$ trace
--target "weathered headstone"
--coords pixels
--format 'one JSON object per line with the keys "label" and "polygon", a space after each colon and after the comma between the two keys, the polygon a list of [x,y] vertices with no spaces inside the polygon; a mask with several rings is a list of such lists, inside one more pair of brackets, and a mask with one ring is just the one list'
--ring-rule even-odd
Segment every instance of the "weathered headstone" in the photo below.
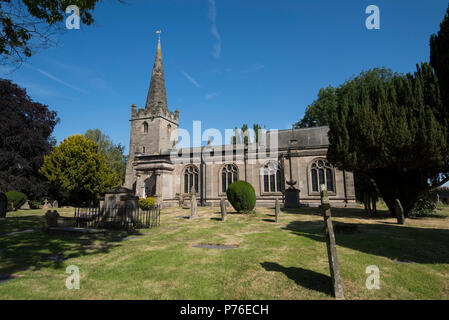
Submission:
{"label": "weathered headstone", "polygon": [[222,221],[226,221],[226,217],[227,213],[226,208],[226,201],[223,197],[220,201],[221,215],[221,217]]}
{"label": "weathered headstone", "polygon": [[280,203],[278,199],[276,199],[275,204],[275,222],[277,223],[279,221],[280,211]]}
{"label": "weathered headstone", "polygon": [[331,280],[331,286],[332,292],[335,298],[339,300],[345,299],[340,275],[339,265],[336,248],[336,244],[334,232],[332,222],[330,205],[326,187],[323,183],[321,186],[321,208],[323,213],[324,223],[324,228],[326,239],[328,258],[330,270]]}
{"label": "weathered headstone", "polygon": [[51,208],[51,204],[49,203],[47,199],[45,199],[43,207],[43,209],[47,209]]}
{"label": "weathered headstone", "polygon": [[48,210],[45,215],[44,228],[44,230],[46,230],[50,227],[57,227],[57,222],[59,215],[57,211],[56,210],[50,211],[52,210]]}
{"label": "weathered headstone", "polygon": [[284,207],[287,208],[298,208],[299,206],[299,196],[300,190],[293,187],[291,187],[284,191],[285,198],[284,196]]}
{"label": "weathered headstone", "polygon": [[3,193],[0,192],[0,218],[4,219],[5,217],[6,219],[7,207],[7,196]]}
{"label": "weathered headstone", "polygon": [[193,219],[198,217],[198,210],[197,205],[196,194],[195,190],[193,190],[190,196],[190,200],[191,214],[190,219]]}
{"label": "weathered headstone", "polygon": [[52,207],[54,208],[58,208],[58,204],[59,205],[57,200],[56,200],[52,203]]}
{"label": "weathered headstone", "polygon": [[28,200],[19,208],[22,210],[28,210],[30,209],[29,200]]}
{"label": "weathered headstone", "polygon": [[398,224],[404,224],[405,222],[405,220],[404,211],[399,199],[395,199],[395,211],[397,219]]}

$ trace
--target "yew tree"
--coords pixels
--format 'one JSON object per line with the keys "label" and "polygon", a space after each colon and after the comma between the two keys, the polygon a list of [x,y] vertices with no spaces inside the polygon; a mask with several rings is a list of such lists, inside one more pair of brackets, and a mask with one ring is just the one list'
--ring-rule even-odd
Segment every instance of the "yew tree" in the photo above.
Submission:
{"label": "yew tree", "polygon": [[441,100],[439,82],[432,67],[426,63],[422,63],[414,74],[400,75],[392,73],[384,69],[376,69],[365,72],[336,89],[337,107],[330,120],[328,159],[338,168],[356,172],[371,178],[375,181],[383,198],[392,214],[394,210],[394,199],[400,199],[406,215],[412,210],[420,194],[444,183],[449,180],[449,109]]}
{"label": "yew tree", "polygon": [[440,25],[440,29],[438,33],[431,36],[430,41],[430,64],[434,69],[439,81],[441,96],[442,94],[443,103],[449,108],[449,6],[443,20]]}

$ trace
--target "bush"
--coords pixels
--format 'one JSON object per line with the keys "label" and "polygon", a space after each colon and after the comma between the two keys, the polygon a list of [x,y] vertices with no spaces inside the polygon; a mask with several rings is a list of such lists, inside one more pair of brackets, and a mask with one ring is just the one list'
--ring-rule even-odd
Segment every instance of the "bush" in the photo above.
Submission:
{"label": "bush", "polygon": [[151,208],[155,205],[155,199],[152,197],[146,197],[148,198],[143,198],[139,199],[139,207],[142,209],[147,210]]}
{"label": "bush", "polygon": [[230,202],[234,209],[238,212],[242,212],[247,213],[253,210],[255,206],[256,201],[256,197],[255,192],[253,187],[250,183],[243,181],[237,181],[229,185],[226,193],[228,201]]}
{"label": "bush", "polygon": [[14,211],[18,210],[27,200],[27,196],[24,194],[18,191],[10,191],[6,193],[8,205],[8,211],[12,211],[13,209],[12,202],[14,205]]}
{"label": "bush", "polygon": [[410,214],[410,215],[415,217],[431,215],[436,208],[435,202],[434,197],[435,199],[435,193],[433,192],[426,192],[418,198],[417,202],[416,202],[414,207]]}
{"label": "bush", "polygon": [[39,201],[35,200],[30,200],[29,202],[31,210],[32,209],[39,209],[39,207],[41,204]]}

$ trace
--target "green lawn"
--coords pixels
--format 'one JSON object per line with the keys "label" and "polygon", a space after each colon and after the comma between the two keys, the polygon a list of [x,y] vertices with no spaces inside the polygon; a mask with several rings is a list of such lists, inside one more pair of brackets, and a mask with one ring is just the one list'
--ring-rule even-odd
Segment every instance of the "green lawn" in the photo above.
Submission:
{"label": "green lawn", "polygon": [[[274,210],[270,208],[257,208],[257,214],[249,215],[234,214],[229,208],[228,220],[224,223],[219,220],[219,208],[199,208],[200,218],[193,220],[185,219],[190,210],[171,208],[162,210],[160,227],[131,234],[111,232],[104,235],[87,235],[63,233],[46,234],[37,231],[0,236],[0,299],[332,299],[329,287],[329,272],[322,218],[318,209],[308,208],[283,211],[279,223],[274,223]],[[449,207],[445,206],[432,217],[407,220],[406,225],[400,226],[383,211],[375,218],[369,217],[360,209],[332,209],[337,232],[336,239],[344,291],[347,299],[449,299]],[[44,210],[27,210],[8,214],[6,220],[0,220],[0,234],[8,232],[41,227]],[[70,265],[79,266],[82,287],[78,290],[67,290],[65,268]],[[380,290],[368,290],[364,284],[368,275],[364,271],[371,264],[380,268]],[[198,244],[214,244],[237,245],[236,249],[208,249],[191,247]],[[73,209],[57,209],[62,215],[72,215]],[[48,260],[59,255],[68,258],[62,262]],[[357,225],[356,229],[344,228],[349,225]],[[10,281],[2,281],[6,276],[10,276]]]}

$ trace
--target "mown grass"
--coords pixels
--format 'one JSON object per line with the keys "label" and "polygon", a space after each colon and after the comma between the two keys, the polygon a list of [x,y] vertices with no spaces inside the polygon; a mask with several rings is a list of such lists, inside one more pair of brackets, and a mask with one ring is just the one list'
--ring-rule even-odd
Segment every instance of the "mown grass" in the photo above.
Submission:
{"label": "mown grass", "polygon": [[[0,281],[0,299],[332,299],[329,284],[329,269],[321,215],[319,209],[307,208],[282,211],[280,223],[274,223],[274,210],[270,208],[257,208],[257,213],[250,215],[235,214],[229,207],[227,222],[221,222],[218,208],[200,208],[198,219],[191,220],[183,218],[189,215],[189,210],[178,208],[167,208],[162,211],[161,227],[149,230],[141,230],[133,234],[110,232],[103,235],[87,235],[64,233],[43,233],[39,231],[0,236],[0,279],[10,277],[7,281]],[[360,209],[333,209],[338,254],[346,299],[449,299],[449,207],[445,206],[431,217],[407,220],[405,225],[400,225],[383,210],[377,217],[369,217]],[[30,210],[8,213],[7,220],[0,220],[0,233],[40,227],[45,210]],[[71,264],[79,267],[82,287],[78,290],[67,290],[65,268]],[[380,268],[380,290],[368,290],[364,284],[368,276],[364,271],[371,264]],[[235,250],[207,249],[191,247],[198,244],[238,245]],[[62,215],[71,215],[72,209],[57,209]],[[48,258],[65,257],[64,261],[53,261]]]}

